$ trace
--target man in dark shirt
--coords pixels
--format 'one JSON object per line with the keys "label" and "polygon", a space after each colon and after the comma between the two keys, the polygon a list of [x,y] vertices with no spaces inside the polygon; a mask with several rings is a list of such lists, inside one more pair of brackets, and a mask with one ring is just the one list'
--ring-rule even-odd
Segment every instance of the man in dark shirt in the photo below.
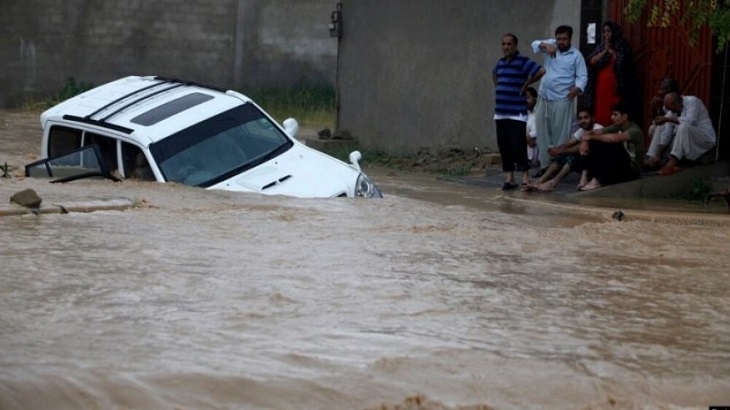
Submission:
{"label": "man in dark shirt", "polygon": [[620,102],[613,107],[611,117],[613,124],[605,128],[592,130],[585,133],[581,141],[580,152],[584,157],[584,163],[590,179],[588,183],[578,188],[582,191],[593,190],[602,186],[627,181],[638,178],[644,161],[644,143],[643,134],[639,126],[630,120],[627,107]]}
{"label": "man in dark shirt", "polygon": [[506,181],[501,189],[508,190],[517,188],[514,175],[515,170],[523,172],[522,183],[526,189],[529,185],[526,133],[526,123],[528,116],[528,107],[525,92],[526,88],[541,77],[545,71],[539,64],[520,54],[517,48],[518,41],[516,36],[510,33],[502,36],[502,51],[504,56],[497,63],[492,72],[492,77],[495,88],[496,101],[494,118],[496,124],[497,140],[502,162],[502,168],[506,175]]}

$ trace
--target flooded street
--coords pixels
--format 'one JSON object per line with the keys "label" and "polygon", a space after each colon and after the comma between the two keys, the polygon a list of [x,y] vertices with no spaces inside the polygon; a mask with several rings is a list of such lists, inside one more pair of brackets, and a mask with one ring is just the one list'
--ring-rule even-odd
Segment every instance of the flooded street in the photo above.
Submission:
{"label": "flooded street", "polygon": [[[25,188],[33,188],[46,202],[131,197],[141,201],[141,206],[125,211],[1,217],[0,261],[0,409],[364,409],[397,408],[448,409],[521,408],[578,409],[706,409],[711,405],[730,405],[730,223],[667,223],[637,220],[615,221],[602,213],[505,199],[501,192],[435,180],[433,176],[374,169],[367,172],[385,193],[383,200],[301,199],[203,190],[174,184],[85,180],[64,184],[22,178],[0,179],[0,201]],[[24,165],[39,151],[40,129],[36,115],[0,112],[0,163]]]}

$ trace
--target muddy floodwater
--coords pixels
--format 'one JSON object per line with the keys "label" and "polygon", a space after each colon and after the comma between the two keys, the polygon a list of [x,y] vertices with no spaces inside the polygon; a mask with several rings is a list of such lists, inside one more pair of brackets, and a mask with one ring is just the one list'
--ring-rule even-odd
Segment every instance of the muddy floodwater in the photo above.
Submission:
{"label": "muddy floodwater", "polygon": [[[520,192],[506,198],[500,191],[445,182],[428,175],[373,168],[367,171],[384,192],[383,200],[300,199],[204,190],[172,184],[83,180],[61,185],[19,177],[0,179],[0,199],[4,204],[13,193],[31,187],[47,202],[125,197],[138,199],[140,206],[125,211],[9,216],[0,218],[0,409],[526,409],[706,409],[711,405],[730,405],[730,216],[719,214],[699,224],[689,212],[673,214],[669,208],[664,219],[636,218],[619,222],[593,207],[532,202]],[[23,166],[39,153],[40,130],[36,114],[0,112],[0,162]]]}

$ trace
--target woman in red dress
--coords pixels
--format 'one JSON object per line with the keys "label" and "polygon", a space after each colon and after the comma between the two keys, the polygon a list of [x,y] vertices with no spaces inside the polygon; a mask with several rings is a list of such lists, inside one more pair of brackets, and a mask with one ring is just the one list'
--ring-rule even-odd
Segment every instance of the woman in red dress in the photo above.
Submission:
{"label": "woman in red dress", "polygon": [[630,45],[623,37],[620,26],[614,22],[608,21],[602,25],[602,41],[588,57],[589,79],[583,96],[584,104],[593,110],[595,122],[604,125],[611,125],[611,111],[613,106],[623,100],[628,106],[635,106],[636,102],[632,95],[634,86],[632,81],[633,71],[633,57]]}

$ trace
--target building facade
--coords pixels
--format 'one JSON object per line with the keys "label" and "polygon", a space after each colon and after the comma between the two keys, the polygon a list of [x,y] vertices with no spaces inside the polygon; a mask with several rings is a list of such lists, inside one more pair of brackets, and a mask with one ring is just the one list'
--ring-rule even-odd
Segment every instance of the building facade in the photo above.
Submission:
{"label": "building facade", "polygon": [[527,0],[516,2],[489,0],[464,0],[454,1],[432,0],[342,0],[342,36],[339,40],[337,80],[338,88],[338,127],[350,130],[364,148],[400,154],[414,153],[423,147],[497,148],[493,117],[494,109],[494,89],[490,72],[501,55],[501,35],[510,32],[518,37],[520,51],[542,63],[542,55],[533,55],[530,46],[531,40],[551,38],[557,25],[566,24],[574,28],[573,45],[579,46],[581,14],[580,0]]}

